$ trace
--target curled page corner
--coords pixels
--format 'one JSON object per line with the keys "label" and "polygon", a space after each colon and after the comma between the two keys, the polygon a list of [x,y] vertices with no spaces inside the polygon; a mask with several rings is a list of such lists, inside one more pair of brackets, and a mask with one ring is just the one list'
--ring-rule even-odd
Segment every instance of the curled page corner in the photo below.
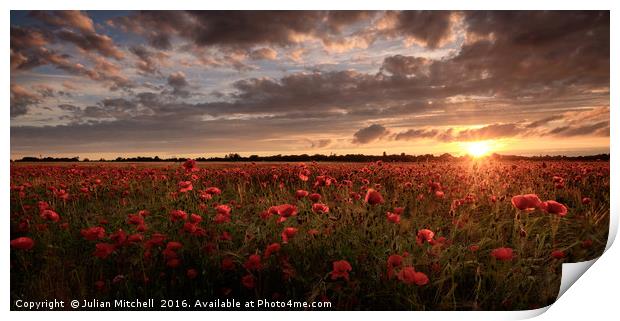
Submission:
{"label": "curled page corner", "polygon": [[515,319],[513,320],[524,320],[534,318],[539,316],[546,312],[551,306],[552,305],[549,305],[544,307],[536,309],[530,310],[520,311],[516,311],[514,315]]}
{"label": "curled page corner", "polygon": [[593,265],[598,259],[598,258],[588,261],[573,263],[566,263],[562,264],[562,274],[560,288],[556,301]]}

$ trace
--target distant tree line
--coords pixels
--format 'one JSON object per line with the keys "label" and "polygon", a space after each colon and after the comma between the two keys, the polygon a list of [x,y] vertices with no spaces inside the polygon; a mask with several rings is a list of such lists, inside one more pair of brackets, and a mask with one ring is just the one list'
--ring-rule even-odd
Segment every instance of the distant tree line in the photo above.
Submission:
{"label": "distant tree line", "polygon": [[[245,157],[237,153],[232,153],[228,154],[223,157],[201,157],[195,158],[196,161],[203,162],[309,162],[313,161],[322,162],[374,162],[378,161],[389,162],[418,162],[452,160],[462,160],[469,159],[471,156],[461,156],[455,157],[448,153],[437,156],[431,154],[417,155],[408,155],[404,153],[388,155],[384,151],[383,155],[375,155],[353,154],[340,155],[334,154],[327,155],[319,154],[310,155],[306,154],[294,155],[279,155],[264,156],[252,155]],[[596,160],[607,161],[611,158],[609,154],[601,154],[585,156],[567,156],[561,155],[551,156],[547,155],[535,156],[502,155],[494,153],[490,157],[497,160],[538,160],[542,161],[561,160],[584,161],[592,161]],[[112,160],[100,159],[96,161],[103,162],[181,162],[187,159],[182,157],[161,158],[157,156],[151,157],[137,156],[139,157],[118,157]],[[64,157],[60,158],[48,157],[23,157],[15,162],[87,162],[92,161],[87,158],[81,159],[78,157]]]}

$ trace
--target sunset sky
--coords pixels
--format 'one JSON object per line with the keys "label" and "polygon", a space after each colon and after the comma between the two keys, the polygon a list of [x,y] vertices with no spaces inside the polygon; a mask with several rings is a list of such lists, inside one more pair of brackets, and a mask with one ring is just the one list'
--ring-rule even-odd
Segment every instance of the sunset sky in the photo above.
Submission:
{"label": "sunset sky", "polygon": [[83,12],[63,11],[41,12],[11,11],[11,158],[30,156],[76,156],[94,158],[138,155],[168,157],[222,156],[233,151],[242,155],[359,153],[464,154],[470,142],[484,141],[494,153],[527,155],[550,154],[582,155],[609,152],[610,12],[563,12],[409,11],[405,12],[313,11],[273,12],[91,11]]}

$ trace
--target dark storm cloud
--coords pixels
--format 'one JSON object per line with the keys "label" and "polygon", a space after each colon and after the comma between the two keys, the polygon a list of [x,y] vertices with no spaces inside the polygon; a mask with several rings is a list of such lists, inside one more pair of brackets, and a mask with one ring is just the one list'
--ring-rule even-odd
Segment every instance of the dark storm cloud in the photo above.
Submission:
{"label": "dark storm cloud", "polygon": [[353,142],[357,144],[367,144],[381,138],[388,134],[388,130],[383,126],[379,124],[374,124],[367,127],[361,129],[354,133],[353,138]]}
{"label": "dark storm cloud", "polygon": [[407,56],[397,55],[385,58],[382,65],[381,70],[393,75],[398,76],[411,76],[409,75],[421,76],[429,73],[429,67],[432,63],[432,60],[426,58]]}
{"label": "dark storm cloud", "polygon": [[410,39],[430,48],[436,48],[441,46],[447,42],[452,36],[451,28],[454,20],[453,13],[449,11],[404,11],[400,12],[388,12],[383,18],[381,22],[391,25],[383,30],[382,33],[392,37],[404,36]]}
{"label": "dark storm cloud", "polygon": [[[291,74],[280,79],[260,78],[242,80],[235,83],[234,104],[223,109],[229,112],[264,112],[288,108],[292,105],[322,109],[341,107],[359,110],[365,105],[380,105],[387,108],[406,103],[445,99],[457,95],[486,96],[514,107],[574,99],[605,99],[609,94],[583,94],[590,90],[609,85],[609,14],[600,12],[530,13],[534,20],[527,22],[528,13],[509,13],[499,12],[486,13],[481,16],[475,12],[467,12],[463,21],[473,29],[466,31],[479,37],[471,37],[462,47],[458,55],[443,60],[430,60],[425,58],[398,55],[384,58],[380,74],[365,74],[353,70]],[[560,34],[545,35],[544,24],[550,25],[551,30],[563,30]],[[547,40],[543,44],[531,34],[544,34]],[[409,113],[417,111],[409,109],[402,112]],[[492,29],[495,23],[499,24],[498,29]],[[573,20],[577,21],[575,25],[569,23]],[[564,108],[559,104],[554,108]]]}
{"label": "dark storm cloud", "polygon": [[112,25],[119,26],[125,30],[146,36],[152,46],[162,49],[171,49],[171,37],[177,36],[188,40],[198,46],[214,46],[238,48],[250,48],[257,45],[269,45],[288,46],[299,43],[306,37],[325,39],[330,36],[339,36],[342,27],[367,19],[374,14],[354,11],[333,12],[311,11],[227,11],[223,12],[213,11],[190,12],[176,11],[144,11],[125,17],[118,18],[111,21]]}
{"label": "dark storm cloud", "polygon": [[609,84],[609,12],[468,12],[465,19],[468,28],[467,33],[473,39],[482,37],[487,39],[465,45],[457,57],[453,61],[465,68],[479,71],[488,70],[492,78],[501,78],[503,83],[497,84],[502,93],[513,92],[517,95],[524,95],[524,89],[530,89],[534,86],[548,85],[561,89],[582,85],[591,86],[599,85],[603,86]]}

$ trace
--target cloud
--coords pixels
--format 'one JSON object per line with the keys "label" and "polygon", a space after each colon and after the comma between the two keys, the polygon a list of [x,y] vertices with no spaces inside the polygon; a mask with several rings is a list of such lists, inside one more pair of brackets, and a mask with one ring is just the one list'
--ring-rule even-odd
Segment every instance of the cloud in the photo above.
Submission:
{"label": "cloud", "polygon": [[313,149],[322,149],[330,146],[333,142],[333,140],[331,139],[319,139],[317,140],[310,140],[310,148]]}
{"label": "cloud", "polygon": [[42,31],[18,27],[11,27],[11,69],[17,72],[25,70],[29,70],[37,67],[50,64],[70,74],[84,76],[96,81],[102,81],[110,84],[110,88],[114,90],[121,89],[125,90],[135,86],[121,71],[120,67],[100,56],[94,55],[85,56],[92,61],[94,65],[92,69],[80,63],[72,61],[70,55],[60,53],[55,50],[49,49],[44,46],[49,43],[52,36]]}
{"label": "cloud", "polygon": [[306,39],[321,39],[330,34],[338,34],[342,27],[367,19],[369,14],[352,11],[333,13],[318,11],[228,11],[224,12],[212,11],[191,12],[171,11],[143,11],[127,17],[123,17],[113,20],[112,24],[129,31],[147,36],[151,40],[151,44],[163,49],[168,49],[171,45],[170,39],[174,36],[181,37],[190,41],[197,46],[212,46],[246,48],[262,45],[269,45],[288,46],[297,44]]}
{"label": "cloud", "polygon": [[168,85],[173,88],[172,94],[176,96],[185,97],[189,96],[189,91],[187,91],[189,84],[186,79],[185,74],[181,71],[179,71],[174,73],[170,74],[167,80]]}
{"label": "cloud", "polygon": [[16,84],[11,84],[10,89],[10,112],[11,118],[23,115],[27,113],[30,106],[33,105],[38,104],[41,100],[40,96],[30,91],[26,88]]}
{"label": "cloud", "polygon": [[30,16],[50,26],[56,27],[58,29],[52,32],[57,40],[66,41],[72,43],[81,49],[87,51],[96,51],[105,56],[121,60],[124,55],[116,46],[110,37],[96,32],[92,19],[85,13],[78,11],[31,11]]}
{"label": "cloud", "polygon": [[70,42],[82,49],[86,51],[96,51],[105,56],[114,58],[118,60],[122,59],[124,55],[115,45],[111,38],[108,36],[95,33],[80,33],[67,30],[60,30],[56,35],[58,39]]}
{"label": "cloud", "polygon": [[41,21],[53,26],[73,28],[85,33],[95,33],[94,23],[88,15],[80,11],[68,10],[63,11],[59,10],[57,11],[33,11],[29,14]]}
{"label": "cloud", "polygon": [[522,125],[514,123],[505,123],[501,124],[492,124],[484,126],[480,128],[470,129],[463,130],[458,132],[458,134],[453,137],[454,140],[461,141],[473,141],[491,139],[506,137],[513,137],[524,133]]}
{"label": "cloud", "polygon": [[568,137],[588,135],[594,135],[609,136],[609,121],[603,121],[592,124],[572,126],[571,125],[567,126],[559,127],[553,129],[548,132],[548,134],[557,136],[562,137]]}
{"label": "cloud", "polygon": [[376,140],[388,134],[388,130],[383,126],[379,124],[374,124],[367,127],[361,129],[354,133],[353,142],[357,144],[367,144]]}
{"label": "cloud", "polygon": [[250,58],[254,60],[275,60],[277,57],[278,53],[274,50],[270,48],[266,47],[255,50],[250,53]]}
{"label": "cloud", "polygon": [[393,75],[398,76],[408,76],[413,75],[419,77],[429,74],[429,66],[433,63],[430,59],[419,57],[406,56],[398,55],[390,56],[385,58],[381,67],[381,71],[385,71]]}
{"label": "cloud", "polygon": [[540,127],[549,123],[556,120],[563,119],[564,116],[562,115],[553,115],[548,117],[532,122],[525,127],[530,128],[535,128]]}
{"label": "cloud", "polygon": [[[402,140],[406,141],[424,139],[433,139],[443,142],[488,140],[517,137],[540,136],[572,137],[579,136],[609,136],[609,119],[592,123],[591,121],[598,118],[589,118],[595,115],[599,115],[609,108],[604,107],[576,112],[569,112],[544,118],[530,122],[498,123],[490,124],[481,127],[461,130],[454,128],[450,128],[442,130],[423,128],[406,130],[392,135],[390,139],[398,141]],[[548,130],[547,124],[552,121],[557,121],[566,125],[561,125]],[[575,123],[573,119],[581,117],[585,121],[580,123]]]}
{"label": "cloud", "polygon": [[377,21],[376,26],[380,31],[380,34],[391,37],[404,36],[409,43],[414,43],[431,48],[437,48],[444,45],[453,38],[452,31],[452,26],[455,20],[454,13],[447,11],[406,11],[396,12],[392,11],[385,14],[382,18]]}
{"label": "cloud", "polygon": [[430,129],[410,129],[403,132],[400,132],[394,135],[393,139],[398,141],[401,140],[405,141],[423,139],[434,138],[439,135],[439,131]]}
{"label": "cloud", "polygon": [[135,65],[140,71],[146,74],[159,74],[159,68],[158,61],[162,61],[168,58],[168,55],[161,52],[154,52],[148,49],[142,45],[135,45],[131,47],[130,46],[129,51],[135,55],[138,59]]}

